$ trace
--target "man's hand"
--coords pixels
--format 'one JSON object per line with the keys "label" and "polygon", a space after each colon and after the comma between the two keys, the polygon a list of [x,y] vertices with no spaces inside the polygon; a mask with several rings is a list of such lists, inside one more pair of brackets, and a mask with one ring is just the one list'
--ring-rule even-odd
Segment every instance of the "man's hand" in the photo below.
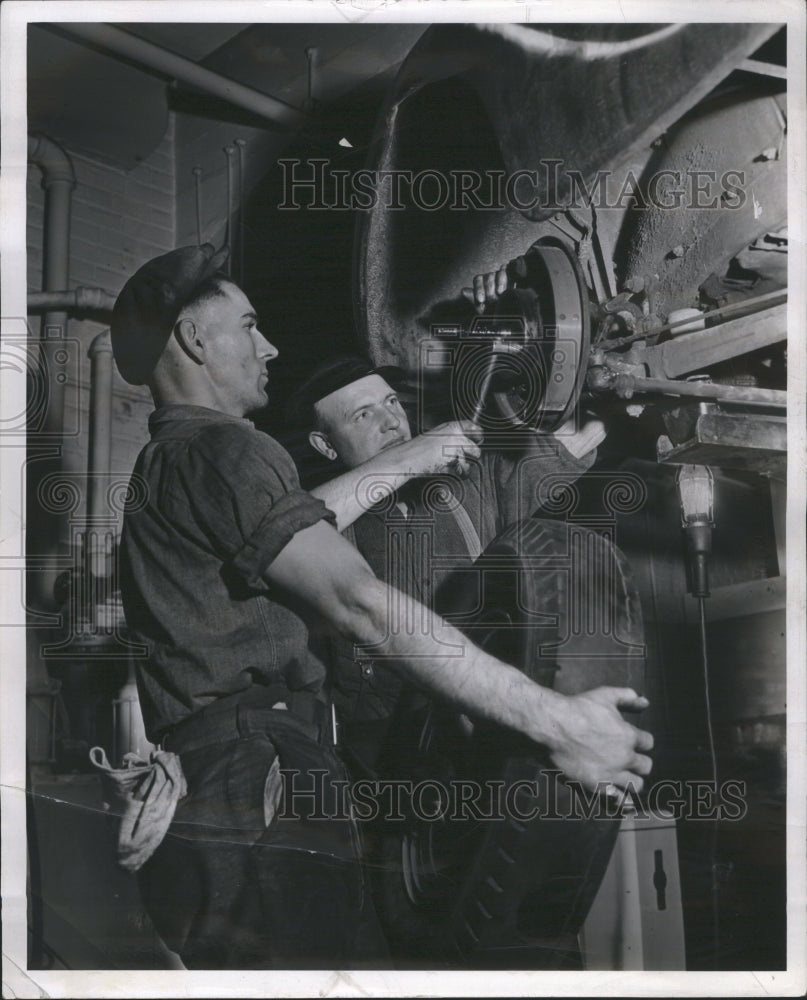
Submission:
{"label": "man's hand", "polygon": [[[483,314],[487,304],[494,304],[500,295],[513,285],[519,273],[527,273],[523,257],[519,257],[495,271],[476,275],[473,279],[473,287],[462,289],[462,295],[474,305],[478,313]],[[603,421],[595,420],[588,423],[578,431],[574,432],[571,420],[553,432],[554,436],[561,442],[574,458],[581,459],[597,448],[607,435]]]}
{"label": "man's hand", "polygon": [[389,466],[397,471],[405,472],[411,477],[451,472],[466,476],[471,462],[480,456],[479,442],[483,433],[478,426],[468,421],[454,421],[439,425],[405,443],[387,449],[384,454]]}
{"label": "man's hand", "polygon": [[630,786],[638,792],[643,786],[643,776],[650,774],[652,762],[645,752],[653,748],[653,735],[624,721],[618,712],[619,708],[636,711],[647,707],[648,701],[629,688],[601,687],[591,691],[572,696],[562,696],[554,703],[549,735],[543,738],[550,751],[551,760],[569,778],[577,780],[590,789],[611,785],[621,788]]}
{"label": "man's hand", "polygon": [[[310,490],[313,495],[324,501],[326,505],[336,515],[338,531],[342,531],[367,511],[369,505],[396,491],[412,478],[451,471],[465,476],[471,461],[479,457],[480,450],[476,441],[481,439],[481,430],[470,421],[445,423],[409,441],[386,448],[369,460]],[[373,485],[371,501],[366,493],[366,483],[371,481]]]}
{"label": "man's hand", "polygon": [[462,295],[474,305],[478,313],[484,313],[487,303],[495,303],[500,295],[513,285],[513,276],[520,270],[526,271],[523,258],[519,257],[495,271],[476,275],[473,279],[473,288],[462,288]]}

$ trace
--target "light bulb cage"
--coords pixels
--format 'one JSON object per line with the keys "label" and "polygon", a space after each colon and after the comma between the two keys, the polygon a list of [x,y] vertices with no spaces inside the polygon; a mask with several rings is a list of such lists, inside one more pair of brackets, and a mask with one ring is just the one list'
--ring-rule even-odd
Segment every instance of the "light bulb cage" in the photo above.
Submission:
{"label": "light bulb cage", "polygon": [[714,477],[710,467],[699,465],[680,465],[677,471],[676,478],[683,527],[694,525],[714,525]]}

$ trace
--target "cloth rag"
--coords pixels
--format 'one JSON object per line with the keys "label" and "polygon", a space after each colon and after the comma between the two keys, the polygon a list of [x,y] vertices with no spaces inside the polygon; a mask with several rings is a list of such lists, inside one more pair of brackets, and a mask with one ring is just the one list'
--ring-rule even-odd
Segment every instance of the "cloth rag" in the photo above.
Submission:
{"label": "cloth rag", "polygon": [[127,753],[123,759],[123,767],[116,769],[111,766],[102,747],[93,747],[89,754],[92,764],[100,771],[106,807],[120,817],[117,851],[118,864],[128,872],[137,872],[160,845],[173,819],[178,802],[188,793],[179,755],[161,750],[152,751],[148,762],[135,753]]}

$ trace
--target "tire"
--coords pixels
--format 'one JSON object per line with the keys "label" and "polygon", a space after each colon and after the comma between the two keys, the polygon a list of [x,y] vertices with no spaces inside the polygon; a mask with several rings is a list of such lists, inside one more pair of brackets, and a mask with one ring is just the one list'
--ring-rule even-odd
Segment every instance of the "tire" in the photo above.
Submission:
{"label": "tire", "polygon": [[[524,821],[514,814],[514,802],[497,815],[454,816],[437,823],[410,814],[400,830],[381,824],[374,837],[372,881],[376,907],[396,959],[491,964],[497,954],[523,954],[530,967],[567,967],[576,953],[576,937],[605,872],[619,826],[619,817],[547,819],[552,810],[571,818],[576,804],[540,747],[515,734],[477,720],[470,735],[466,719],[434,704],[408,754],[397,743],[393,759],[408,761],[405,769],[414,782],[426,777],[453,788],[451,781],[502,782],[507,790],[528,782],[536,789],[516,811],[535,817]],[[454,615],[463,618],[462,608],[479,606],[479,579],[484,579],[482,608],[462,629],[475,642],[528,674],[534,681],[571,695],[606,683],[643,689],[643,633],[640,603],[624,557],[608,539],[589,530],[557,522],[529,519],[512,525],[495,540],[477,562],[476,582],[454,592]],[[577,630],[572,620],[579,607],[600,609],[598,619]]]}

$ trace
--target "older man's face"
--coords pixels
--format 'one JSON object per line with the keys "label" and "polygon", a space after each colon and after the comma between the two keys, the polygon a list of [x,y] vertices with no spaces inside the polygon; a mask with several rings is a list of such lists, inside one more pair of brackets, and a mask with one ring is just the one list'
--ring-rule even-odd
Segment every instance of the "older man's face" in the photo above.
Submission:
{"label": "older man's face", "polygon": [[219,293],[189,307],[183,311],[180,323],[189,320],[203,337],[205,350],[203,370],[216,408],[239,418],[266,405],[266,385],[270,378],[265,365],[277,356],[277,350],[263,335],[258,328],[258,319],[250,301],[238,286],[229,281],[222,281]]}
{"label": "older man's face", "polygon": [[233,283],[224,281],[220,293],[190,310],[194,320],[207,334],[206,363],[217,406],[223,412],[240,416],[265,406],[267,401],[266,389],[268,381],[267,362],[277,357],[278,351],[260,332],[254,308],[243,291]]}
{"label": "older man's face", "polygon": [[315,409],[321,434],[337,457],[349,468],[354,468],[391,446],[410,440],[411,436],[408,420],[395,392],[381,376],[372,373],[330,394],[317,402]]}

